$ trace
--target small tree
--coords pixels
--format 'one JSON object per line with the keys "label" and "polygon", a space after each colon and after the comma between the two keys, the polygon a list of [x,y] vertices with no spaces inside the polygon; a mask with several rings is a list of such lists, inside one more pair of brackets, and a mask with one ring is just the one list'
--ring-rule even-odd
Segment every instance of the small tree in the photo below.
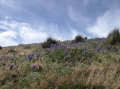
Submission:
{"label": "small tree", "polygon": [[57,41],[54,39],[50,37],[46,39],[48,40],[47,41],[43,43],[42,44],[42,48],[50,48],[51,46],[51,44],[57,44]]}
{"label": "small tree", "polygon": [[2,46],[0,46],[0,49],[2,49]]}
{"label": "small tree", "polygon": [[80,35],[77,35],[74,40],[74,42],[84,42],[84,38]]}
{"label": "small tree", "polygon": [[47,43],[52,44],[56,44],[58,42],[56,40],[50,37],[48,38],[47,39]]}
{"label": "small tree", "polygon": [[119,29],[117,28],[115,29],[110,33],[109,34],[107,37],[107,42],[111,44],[112,45],[114,45],[118,42],[120,42],[120,36]]}
{"label": "small tree", "polygon": [[11,48],[7,51],[10,53],[14,53],[17,52],[13,49]]}
{"label": "small tree", "polygon": [[86,37],[83,39],[87,40],[89,38]]}
{"label": "small tree", "polygon": [[50,48],[50,44],[46,42],[42,43],[42,48]]}

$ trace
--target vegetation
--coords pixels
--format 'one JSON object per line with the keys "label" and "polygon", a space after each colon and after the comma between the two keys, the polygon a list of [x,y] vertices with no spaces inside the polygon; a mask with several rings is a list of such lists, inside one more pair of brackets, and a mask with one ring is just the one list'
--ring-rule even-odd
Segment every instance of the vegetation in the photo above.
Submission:
{"label": "vegetation", "polygon": [[14,53],[17,52],[13,49],[9,49],[8,52],[10,53]]}
{"label": "vegetation", "polygon": [[47,37],[47,41],[42,44],[42,47],[45,48],[50,48],[52,44],[57,44],[57,41],[54,39],[49,37],[48,39]]}
{"label": "vegetation", "polygon": [[2,49],[2,46],[0,46],[0,49]]}
{"label": "vegetation", "polygon": [[77,35],[74,40],[74,42],[84,42],[84,38],[80,35]]}
{"label": "vegetation", "polygon": [[[3,47],[3,48],[0,52],[0,89],[120,89],[120,45],[109,45],[109,43],[105,45],[104,44],[104,43],[109,37],[107,39],[101,38],[88,39],[84,42],[79,41],[72,43],[71,41],[67,41],[61,42],[57,46],[57,41],[50,38],[44,43],[48,44],[44,47],[43,48],[43,44],[34,44],[24,45],[24,44],[12,47]],[[12,51],[8,50],[12,49]]]}
{"label": "vegetation", "polygon": [[117,29],[115,29],[108,35],[107,40],[109,44],[114,45],[120,42],[120,34],[119,29],[115,28]]}
{"label": "vegetation", "polygon": [[87,40],[89,38],[86,37],[83,39]]}

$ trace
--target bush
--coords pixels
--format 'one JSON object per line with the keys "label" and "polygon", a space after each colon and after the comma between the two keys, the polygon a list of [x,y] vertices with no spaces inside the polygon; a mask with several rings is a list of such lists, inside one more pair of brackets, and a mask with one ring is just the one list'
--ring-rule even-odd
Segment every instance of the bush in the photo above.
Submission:
{"label": "bush", "polygon": [[2,49],[1,45],[0,48],[1,49]]}
{"label": "bush", "polygon": [[114,45],[119,42],[120,42],[120,36],[119,29],[115,28],[117,29],[114,29],[107,37],[107,42],[112,45]]}
{"label": "bush", "polygon": [[56,44],[57,42],[55,39],[51,38],[47,38],[47,43],[52,44]]}
{"label": "bush", "polygon": [[42,48],[50,48],[51,46],[51,44],[57,44],[57,41],[54,39],[49,37],[48,39],[47,37],[47,41],[42,44]]}
{"label": "bush", "polygon": [[32,85],[34,83],[36,83],[36,86],[41,80],[42,78],[43,80],[43,75],[42,75],[38,72],[32,72],[30,73],[26,76],[21,78],[19,81],[20,86],[24,87],[28,87]]}
{"label": "bush", "polygon": [[86,37],[83,39],[87,40],[89,38]]}
{"label": "bush", "polygon": [[74,42],[84,42],[84,38],[80,35],[77,35],[74,40]]}
{"label": "bush", "polygon": [[10,53],[14,53],[17,52],[13,49],[9,49],[8,52]]}
{"label": "bush", "polygon": [[42,48],[50,48],[50,46],[47,42],[43,42],[45,43],[42,43]]}

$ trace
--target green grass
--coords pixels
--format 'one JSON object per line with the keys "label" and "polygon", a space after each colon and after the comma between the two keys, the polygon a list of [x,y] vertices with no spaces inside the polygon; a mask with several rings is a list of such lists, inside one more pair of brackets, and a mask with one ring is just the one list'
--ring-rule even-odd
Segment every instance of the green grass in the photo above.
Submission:
{"label": "green grass", "polygon": [[[0,59],[0,89],[120,89],[120,54],[120,49],[119,51],[120,45],[116,45],[112,46],[102,43],[98,40],[89,40],[85,42],[81,44],[82,43],[73,43],[72,42],[73,46],[69,48],[70,42],[66,42],[69,44],[67,45],[62,42],[57,45],[59,45],[63,44],[65,45],[65,48],[52,48],[42,49],[41,44],[37,44],[21,45],[13,47],[3,47],[0,51],[0,56],[3,56]],[[35,55],[30,59],[29,59],[28,55],[32,54],[37,54],[40,56],[38,57]],[[15,50],[15,53],[11,52],[8,52],[9,48]],[[9,70],[11,65],[14,65],[13,69]],[[5,64],[4,66],[2,65]]]}

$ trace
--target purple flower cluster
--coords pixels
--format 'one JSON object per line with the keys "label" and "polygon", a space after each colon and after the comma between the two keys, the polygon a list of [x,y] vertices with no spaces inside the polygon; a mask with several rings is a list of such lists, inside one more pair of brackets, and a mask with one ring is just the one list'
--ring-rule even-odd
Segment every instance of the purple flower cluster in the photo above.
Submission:
{"label": "purple flower cluster", "polygon": [[63,45],[51,44],[51,47],[49,48],[58,49],[64,49],[65,47],[65,45]]}
{"label": "purple flower cluster", "polygon": [[[120,51],[120,47],[119,47],[115,49],[113,48],[109,49],[109,47],[105,46],[107,47],[103,46],[102,45],[105,40],[104,38],[93,38],[95,39],[90,39],[86,42],[81,42],[73,43],[69,41],[62,42],[58,44],[52,44],[51,47],[50,51],[52,51],[53,53],[54,49],[62,49],[66,50],[64,49],[68,50],[66,49],[76,48],[80,48],[84,50],[85,51],[92,52],[90,53],[95,53],[108,54],[109,52],[116,51],[116,49]],[[67,53],[65,50],[64,54],[66,55]]]}
{"label": "purple flower cluster", "polygon": [[9,70],[12,70],[14,66],[12,65],[10,65]]}
{"label": "purple flower cluster", "polygon": [[32,65],[32,71],[36,70],[37,66],[36,65]]}
{"label": "purple flower cluster", "polygon": [[37,54],[28,54],[27,56],[28,60],[32,60],[34,58],[40,58],[41,56]]}
{"label": "purple flower cluster", "polygon": [[[9,68],[9,70],[13,70],[14,65],[10,65]],[[2,65],[5,69],[5,65],[7,68],[6,64],[7,65],[6,63],[2,63]]]}
{"label": "purple flower cluster", "polygon": [[4,63],[1,65],[5,66],[7,64]]}
{"label": "purple flower cluster", "polygon": [[68,53],[67,49],[64,49],[64,53],[63,56],[69,55],[68,54]]}
{"label": "purple flower cluster", "polygon": [[100,52],[101,49],[99,48],[97,48],[97,52]]}
{"label": "purple flower cluster", "polygon": [[28,55],[28,60],[32,60],[32,59],[34,55],[33,54],[31,55],[32,54]]}

